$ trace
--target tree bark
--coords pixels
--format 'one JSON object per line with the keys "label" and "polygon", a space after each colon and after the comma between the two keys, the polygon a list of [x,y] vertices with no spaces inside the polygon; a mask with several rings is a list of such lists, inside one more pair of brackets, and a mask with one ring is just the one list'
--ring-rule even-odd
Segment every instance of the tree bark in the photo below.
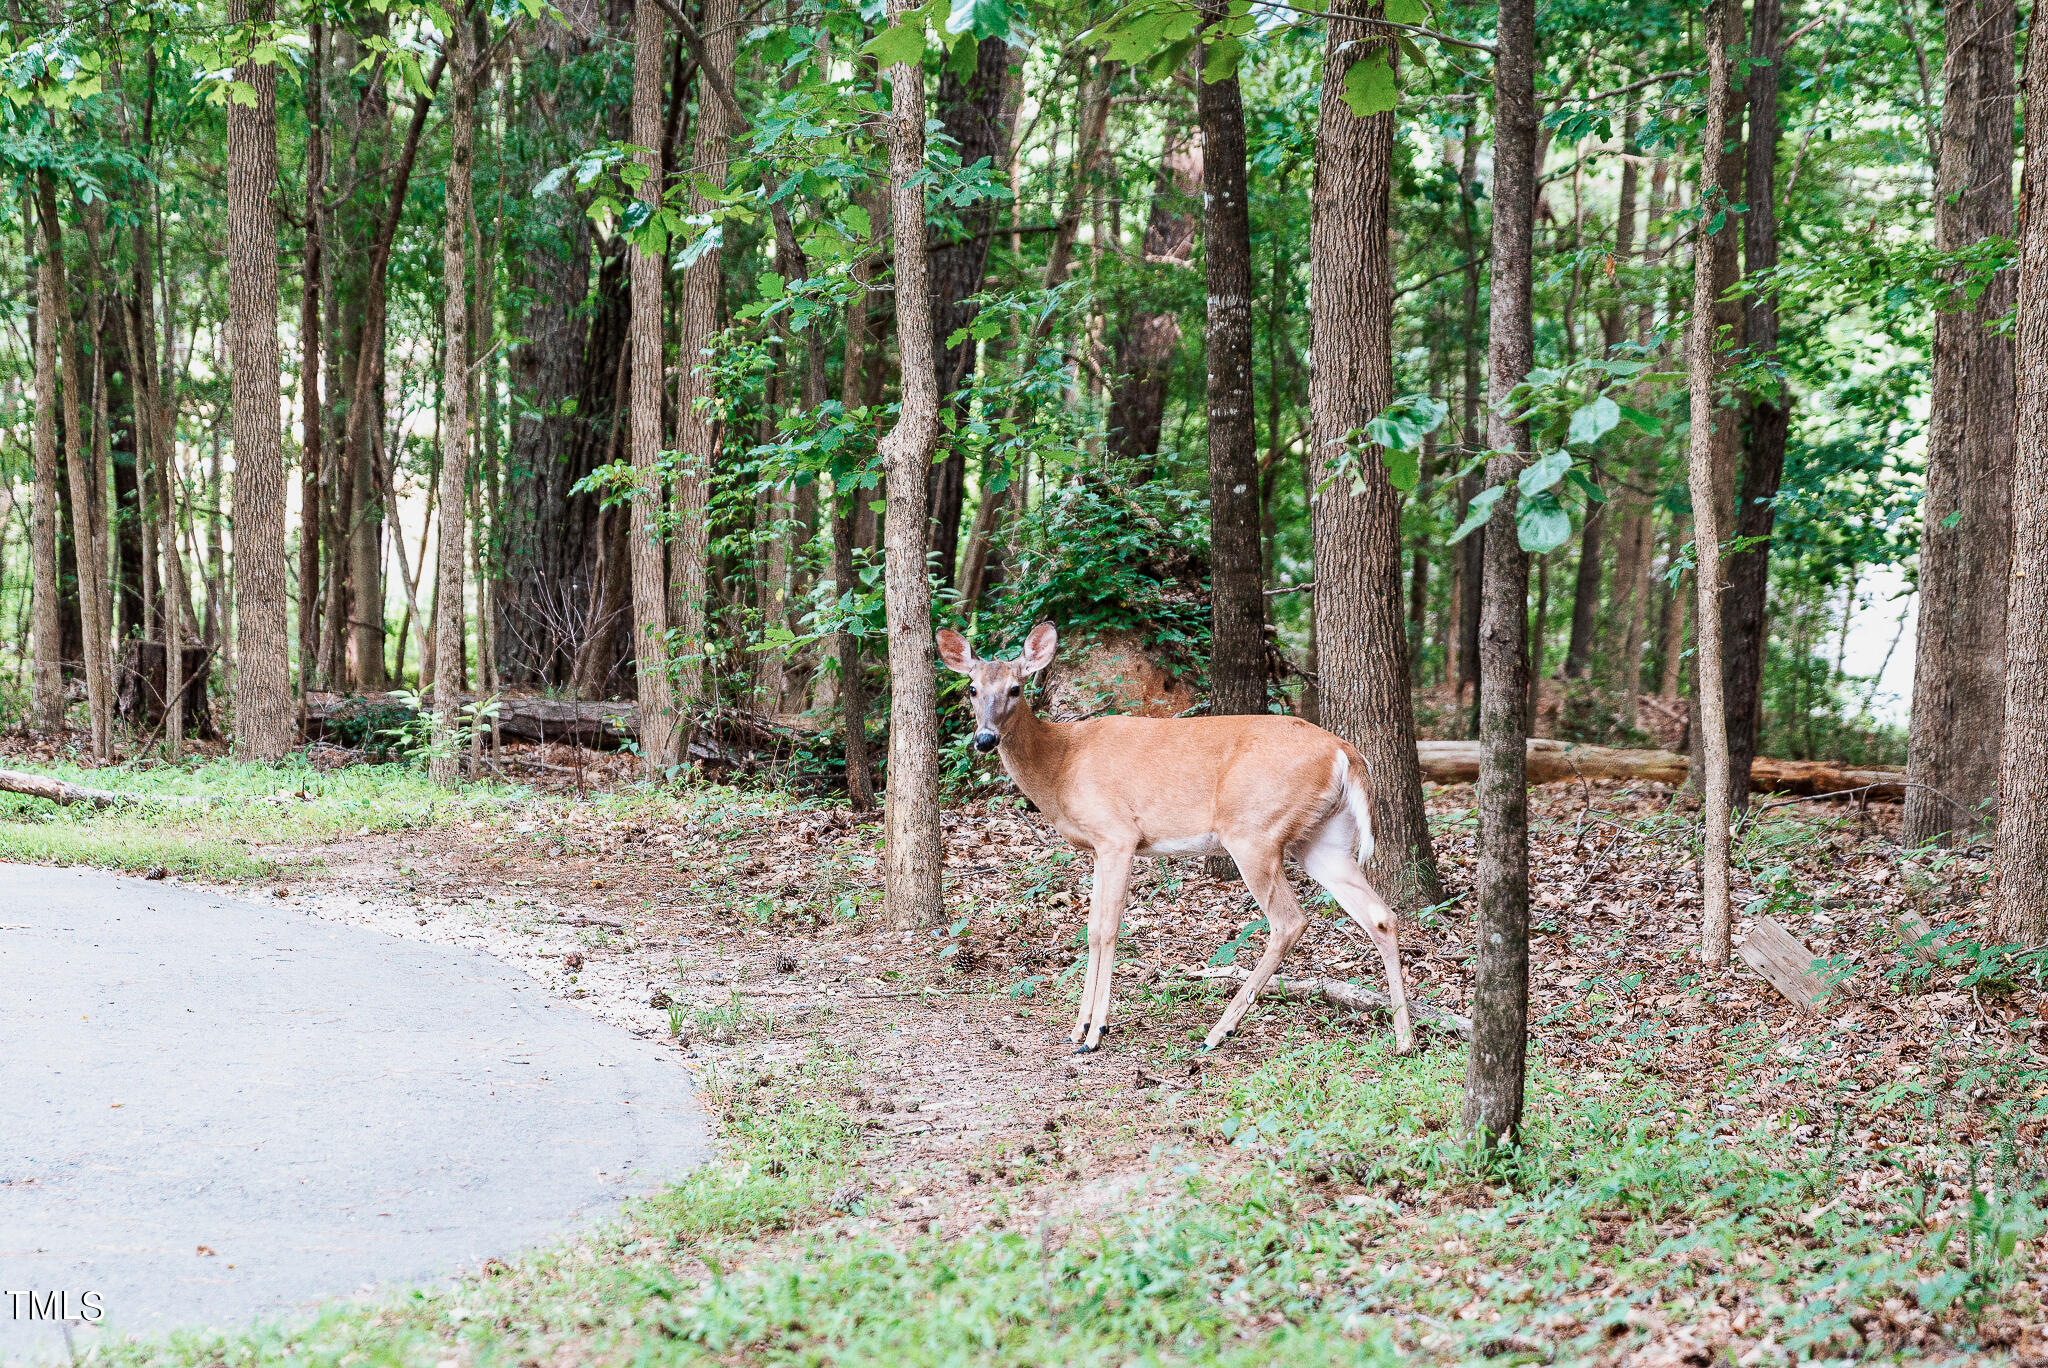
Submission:
{"label": "tree bark", "polygon": [[[1481,358],[1485,349],[1480,322],[1480,265],[1477,206],[1477,119],[1475,114],[1464,128],[1459,169],[1461,233],[1465,259],[1462,284],[1463,340],[1463,407],[1464,460],[1469,460],[1487,447],[1481,408],[1482,387]],[[1456,552],[1456,610],[1451,626],[1453,648],[1447,653],[1458,665],[1447,672],[1454,682],[1457,705],[1462,711],[1468,683],[1476,687],[1479,679],[1479,626],[1485,528],[1467,537]],[[1468,474],[1457,496],[1460,521],[1486,478],[1480,469]]]}
{"label": "tree bark", "polygon": [[[898,420],[880,447],[887,483],[885,542],[886,607],[891,681],[890,755],[886,783],[886,900],[889,925],[902,930],[935,922],[941,914],[943,849],[938,823],[938,728],[930,586],[927,576],[926,484],[939,424],[923,178],[925,105],[921,64],[900,64],[890,67],[891,112],[886,121],[893,224],[896,321],[901,369],[901,404]],[[891,0],[892,19],[906,0]]]}
{"label": "tree bark", "polygon": [[38,208],[43,231],[41,299],[57,301],[57,307],[44,311],[37,321],[52,323],[60,362],[65,443],[64,448],[81,624],[81,643],[93,754],[105,760],[111,753],[112,675],[110,660],[111,638],[102,483],[90,461],[83,368],[69,306],[70,291],[63,253],[63,229],[58,212],[54,178],[46,169],[37,176]]}
{"label": "tree bark", "polygon": [[[866,733],[867,699],[859,639],[853,632],[842,630],[835,635],[839,674],[839,703],[849,804],[856,811],[871,811],[874,806],[874,771]],[[842,408],[849,414],[862,406],[868,335],[868,283],[873,264],[864,259],[853,264],[852,278],[855,288],[848,303],[841,388]],[[849,480],[835,479],[832,533],[832,572],[836,594],[842,601],[856,590],[855,550],[859,520],[857,508],[865,493]],[[879,219],[881,208],[870,195],[862,197],[873,219]]]}
{"label": "tree bark", "polygon": [[31,714],[38,729],[60,733],[66,718],[61,656],[60,579],[58,539],[58,398],[56,313],[66,305],[56,294],[47,248],[37,252],[28,195],[24,191],[22,209],[25,254],[35,257],[34,339],[36,396],[31,521],[31,580],[33,655]]}
{"label": "tree bark", "polygon": [[[1321,724],[1361,749],[1371,773],[1375,844],[1367,874],[1396,907],[1413,909],[1440,901],[1441,893],[1416,766],[1408,648],[1402,602],[1400,497],[1388,481],[1380,451],[1369,447],[1360,452],[1356,478],[1340,475],[1314,496],[1312,507],[1316,585],[1314,605]],[[1392,112],[1360,119],[1341,98],[1347,71],[1360,59],[1393,60],[1385,32],[1358,21],[1380,14],[1379,6],[1347,0],[1332,10],[1312,201],[1310,311],[1314,361],[1310,379],[1313,478],[1319,480],[1350,442],[1394,398],[1391,350],[1393,302],[1389,213],[1395,129]],[[1204,121],[1211,203],[1223,194],[1225,154]],[[1211,368],[1214,374],[1216,285],[1212,274]],[[1256,569],[1258,549],[1253,522],[1248,550]],[[1207,248],[1213,274],[1216,249],[1213,238]]]}
{"label": "tree bark", "polygon": [[324,248],[325,121],[324,117],[325,25],[316,9],[310,24],[310,53],[305,95],[308,131],[305,158],[305,244],[300,321],[301,360],[299,382],[302,414],[298,599],[298,683],[302,698],[316,676],[321,554],[323,426],[321,387],[322,280]]}
{"label": "tree bark", "polygon": [[[231,393],[236,464],[234,482],[236,653],[234,727],[236,751],[246,758],[274,763],[291,749],[294,732],[286,625],[285,492],[280,433],[277,242],[272,201],[277,173],[276,66],[247,63],[235,75],[256,91],[253,107],[230,100],[227,111]],[[269,21],[272,0],[229,0],[230,22]]]}
{"label": "tree bark", "polygon": [[[1775,501],[1785,462],[1791,403],[1789,390],[1774,399],[1752,395],[1745,407],[1743,476],[1733,527],[1740,550],[1730,557],[1729,587],[1724,605],[1725,685],[1731,799],[1737,808],[1747,808],[1749,785],[1744,780],[1758,751],[1770,545],[1775,519]],[[1753,278],[1778,266],[1775,165],[1780,137],[1778,113],[1781,0],[1753,0],[1750,50],[1767,64],[1750,68],[1743,227],[1743,273]],[[1762,288],[1745,299],[1744,345],[1752,358],[1769,358],[1776,352],[1779,324],[1776,291]]]}
{"label": "tree bark", "polygon": [[[663,296],[665,260],[636,245],[631,250],[631,395],[629,447],[635,478],[629,533],[637,690],[637,711],[644,764],[657,777],[683,760],[668,655],[667,584],[657,514],[663,503],[658,465],[662,443]],[[640,188],[640,199],[652,209],[661,197],[662,87],[666,23],[656,0],[634,0],[633,140],[647,175]]]}
{"label": "tree bark", "polygon": [[451,40],[447,118],[451,146],[446,177],[443,259],[443,369],[440,492],[441,517],[437,549],[435,620],[434,701],[440,740],[429,763],[434,782],[453,785],[460,778],[461,754],[450,742],[461,722],[466,630],[464,593],[470,425],[469,386],[467,229],[471,212],[476,56],[474,27],[458,18]]}
{"label": "tree bark", "polygon": [[[711,378],[703,367],[705,349],[721,323],[724,277],[722,249],[704,250],[683,273],[679,317],[677,443],[679,464],[669,496],[674,531],[670,547],[668,619],[679,656],[672,662],[676,708],[688,716],[706,702],[704,663],[708,624],[709,546],[707,509],[712,475],[717,463],[720,429],[711,405],[715,397]],[[703,44],[690,164],[695,173],[720,186],[726,179],[735,116],[717,90],[731,88],[740,20],[738,0],[704,0],[701,24]],[[716,206],[703,195],[693,195],[693,213],[709,214]]]}
{"label": "tree bark", "polygon": [[1207,415],[1211,509],[1211,712],[1222,716],[1266,712],[1263,586],[1252,358],[1250,232],[1243,109],[1239,84],[1235,75],[1219,81],[1201,81],[1198,96],[1205,162],[1204,236],[1207,277]]}
{"label": "tree bark", "polygon": [[1527,1042],[1529,869],[1527,833],[1526,746],[1528,731],[1526,649],[1528,560],[1517,539],[1515,481],[1530,450],[1528,429],[1510,425],[1504,416],[1508,392],[1525,378],[1535,362],[1531,310],[1533,226],[1537,156],[1534,0],[1503,0],[1499,12],[1494,94],[1495,128],[1489,339],[1491,415],[1488,483],[1503,488],[1486,530],[1480,630],[1480,724],[1483,755],[1478,788],[1479,827],[1472,1036],[1462,1119],[1468,1132],[1485,1144],[1515,1144],[1522,1119]]}
{"label": "tree bark", "polygon": [[[1926,487],[1923,505],[1915,679],[1910,722],[1908,768],[1917,787],[1908,792],[1902,840],[1907,846],[1948,841],[1952,832],[1974,834],[1990,823],[1998,784],[2007,636],[2004,601],[2013,543],[2014,342],[1996,326],[2014,302],[2014,272],[1999,271],[1972,306],[1945,307],[1935,315]],[[1946,12],[1947,51],[1936,216],[1936,250],[1955,251],[1986,239],[2013,235],[2014,0],[1957,0]]]}
{"label": "tree bark", "polygon": [[[2013,555],[2009,585],[2003,734],[1993,902],[1996,939],[2035,946],[2048,938],[2048,119],[2028,118],[2025,128],[2025,167],[2021,185],[2018,246],[2016,356],[2016,452]],[[2028,27],[2026,62],[2028,109],[2048,111],[2048,42],[2038,21]]]}
{"label": "tree bark", "polygon": [[[1725,257],[1734,251],[1734,215],[1729,212],[1716,232],[1707,231],[1731,201],[1723,157],[1711,134],[1701,151],[1700,229],[1695,239],[1693,317],[1687,343],[1691,419],[1689,469],[1696,561],[1695,694],[1699,704],[1692,729],[1702,791],[1702,957],[1711,968],[1727,964],[1732,926],[1729,887],[1730,779],[1722,654],[1723,538],[1720,461],[1724,444],[1715,427],[1737,422],[1736,413],[1718,405],[1716,391],[1722,366],[1715,315]],[[1703,25],[1708,73],[1706,130],[1721,130],[1727,127],[1731,93],[1727,29],[1740,18],[1738,0],[1713,0]]]}

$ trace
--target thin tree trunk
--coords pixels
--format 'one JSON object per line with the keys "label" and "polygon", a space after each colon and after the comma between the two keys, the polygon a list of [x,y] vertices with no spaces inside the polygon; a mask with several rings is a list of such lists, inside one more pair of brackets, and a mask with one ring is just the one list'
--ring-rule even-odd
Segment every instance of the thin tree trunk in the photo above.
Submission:
{"label": "thin tree trunk", "polygon": [[[248,759],[276,762],[290,750],[294,733],[286,626],[285,493],[280,434],[277,241],[272,201],[277,171],[276,66],[248,62],[235,75],[255,91],[255,105],[227,102],[231,393],[235,446],[236,655],[234,729],[236,750]],[[229,0],[230,22],[269,22],[272,0]]]}
{"label": "thin tree trunk", "polygon": [[[1367,875],[1398,908],[1433,905],[1442,895],[1421,794],[1402,596],[1400,503],[1377,449],[1366,449],[1355,474],[1330,481],[1312,504],[1316,581],[1314,599],[1320,723],[1361,750],[1371,774],[1375,845]],[[1393,302],[1389,210],[1396,124],[1391,112],[1360,119],[1341,97],[1347,72],[1359,60],[1392,60],[1393,49],[1381,31],[1358,21],[1380,11],[1362,0],[1348,0],[1334,9],[1318,133],[1311,231],[1312,372],[1310,378],[1312,477],[1343,453],[1351,437],[1394,399],[1391,350]],[[1214,134],[1206,130],[1210,195],[1219,196],[1224,157]],[[1257,567],[1255,525],[1248,551]]]}
{"label": "thin tree trunk", "polygon": [[[1244,115],[1238,79],[1199,82],[1199,109],[1204,145],[1204,236],[1207,277],[1207,402],[1211,522],[1210,555],[1212,624],[1210,709],[1216,715],[1260,714],[1266,711],[1263,590],[1252,352],[1250,235]],[[1352,201],[1348,229],[1377,227],[1372,207]],[[1353,156],[1367,156],[1364,132],[1353,132]],[[1370,183],[1346,187],[1370,198]],[[1370,335],[1361,340],[1385,350],[1386,342]],[[1318,346],[1319,372],[1330,363]],[[1367,413],[1351,426],[1359,426],[1373,415]]]}
{"label": "thin tree trunk", "polygon": [[[1715,426],[1736,423],[1736,413],[1718,405],[1716,392],[1722,363],[1715,314],[1725,257],[1735,250],[1735,217],[1728,213],[1717,232],[1706,231],[1731,200],[1720,150],[1709,140],[1701,152],[1700,228],[1695,238],[1693,317],[1687,344],[1691,418],[1689,468],[1696,562],[1695,655],[1693,741],[1702,793],[1702,958],[1710,968],[1727,964],[1732,928],[1728,869],[1731,808],[1722,652],[1722,475],[1717,468],[1724,444]],[[1732,99],[1727,30],[1740,17],[1738,0],[1714,0],[1703,24],[1708,72],[1706,130],[1725,129]]]}
{"label": "thin tree trunk", "polygon": [[[2025,169],[2021,184],[2017,284],[2017,427],[2013,555],[2009,585],[2003,743],[1996,843],[1994,902],[1995,938],[2001,942],[2037,945],[2048,938],[2048,120],[2028,118],[2025,130]],[[2028,109],[2048,110],[2048,44],[2037,21],[2028,27],[2026,60]]]}
{"label": "thin tree trunk", "polygon": [[[943,848],[938,824],[938,725],[927,557],[926,485],[939,425],[923,181],[925,107],[921,64],[900,64],[890,67],[891,112],[886,121],[895,259],[895,297],[902,398],[898,421],[881,445],[887,484],[886,593],[891,689],[890,757],[886,779],[886,900],[889,925],[902,930],[935,922],[941,914]],[[906,0],[892,0],[892,18]]]}
{"label": "thin tree trunk", "polygon": [[[1973,304],[1936,312],[1919,583],[1920,594],[1903,835],[1905,845],[1947,842],[1954,830],[1972,835],[1990,823],[1999,779],[2006,648],[2006,589],[2012,550],[2014,344],[1998,325],[2014,302],[2014,272],[1999,271]],[[2012,0],[1958,0],[1946,9],[1947,50],[1936,218],[1936,250],[1950,251],[2013,234],[2012,193],[2015,5]]]}
{"label": "thin tree trunk", "polygon": [[467,229],[471,211],[476,55],[474,28],[459,19],[454,26],[447,119],[450,135],[450,156],[445,178],[443,411],[440,486],[441,524],[437,546],[434,700],[441,740],[430,762],[431,777],[438,783],[454,785],[460,774],[461,755],[449,742],[459,724],[464,673],[466,497],[470,429],[469,394]]}
{"label": "thin tree trunk", "polygon": [[[669,551],[668,620],[680,655],[672,663],[676,707],[686,716],[703,707],[707,700],[704,665],[708,624],[706,597],[709,583],[708,497],[721,435],[711,404],[715,396],[703,353],[720,325],[724,275],[722,250],[704,250],[683,273],[679,316],[677,445],[680,461],[669,496],[674,530]],[[700,96],[693,125],[690,164],[695,174],[718,186],[725,182],[736,115],[718,91],[731,89],[740,20],[737,0],[704,0],[701,24],[703,51],[699,68]],[[706,215],[716,206],[706,197],[695,194],[693,212]]]}
{"label": "thin tree trunk", "polygon": [[[1770,543],[1775,521],[1775,498],[1783,475],[1791,404],[1789,390],[1773,400],[1754,395],[1746,406],[1744,471],[1734,522],[1734,535],[1742,549],[1730,558],[1729,588],[1724,608],[1730,797],[1738,809],[1747,808],[1750,785],[1745,781],[1758,748]],[[1781,0],[1753,0],[1750,49],[1766,62],[1751,69],[1744,197],[1749,207],[1743,218],[1744,274],[1753,278],[1778,266],[1775,171],[1780,134],[1778,115]],[[1744,343],[1751,357],[1769,358],[1777,348],[1779,321],[1776,291],[1763,289],[1745,299]]]}
{"label": "thin tree trunk", "polygon": [[[835,634],[840,676],[839,693],[849,804],[856,811],[871,811],[874,806],[874,775],[866,731],[866,693],[859,637],[845,629]],[[868,335],[868,279],[873,266],[865,258],[854,265],[852,275],[855,288],[848,303],[841,390],[842,407],[850,414],[862,406]],[[843,600],[857,589],[854,554],[859,524],[857,506],[865,496],[859,486],[844,487],[835,479],[832,554],[832,572],[837,596]],[[863,196],[872,218],[878,218],[880,205]]]}
{"label": "thin tree trunk", "polygon": [[62,674],[57,492],[58,440],[57,312],[66,306],[56,292],[47,249],[37,252],[29,196],[24,190],[22,208],[25,255],[35,257],[33,312],[36,394],[31,521],[31,578],[33,662],[31,714],[38,729],[57,734],[64,726],[65,704]]}
{"label": "thin tree trunk", "polygon": [[56,304],[40,313],[38,323],[51,325],[61,364],[66,466],[71,504],[72,540],[80,606],[82,650],[93,754],[103,760],[110,755],[111,673],[108,657],[111,644],[100,480],[95,479],[89,459],[90,435],[83,417],[85,392],[78,346],[68,307],[69,291],[53,175],[44,170],[38,177],[39,208],[43,231],[42,282],[38,297]]}
{"label": "thin tree trunk", "polygon": [[[1465,259],[1463,275],[1463,430],[1466,461],[1487,448],[1481,405],[1480,259],[1477,208],[1477,119],[1475,114],[1465,127],[1459,167],[1461,229]],[[1457,669],[1448,672],[1454,683],[1457,708],[1463,709],[1467,684],[1476,686],[1480,677],[1479,639],[1483,573],[1483,550],[1487,531],[1483,528],[1468,537],[1457,552],[1458,608],[1452,627]],[[1461,520],[1486,477],[1480,469],[1468,474],[1458,495],[1458,512]]]}
{"label": "thin tree trunk", "polygon": [[[631,250],[631,339],[630,454],[635,477],[629,533],[639,727],[644,764],[658,776],[683,760],[675,709],[668,651],[668,606],[664,555],[656,515],[663,499],[658,465],[662,444],[663,298],[665,263],[662,257],[634,245]],[[661,138],[665,19],[656,0],[634,0],[633,140],[648,174],[640,189],[642,201],[652,206],[659,202],[662,180],[657,149]]]}
{"label": "thin tree trunk", "polygon": [[1515,1143],[1523,1110],[1527,1031],[1529,876],[1526,791],[1527,685],[1525,647],[1528,562],[1517,536],[1515,481],[1530,449],[1527,428],[1510,425],[1504,416],[1508,392],[1526,377],[1534,362],[1531,304],[1532,240],[1537,160],[1534,0],[1503,0],[1499,12],[1494,94],[1495,124],[1489,349],[1492,409],[1487,481],[1502,489],[1486,530],[1480,633],[1481,769],[1478,784],[1479,831],[1471,1042],[1463,1114],[1465,1129],[1486,1144]]}
{"label": "thin tree trunk", "polygon": [[317,608],[320,598],[322,460],[323,417],[320,384],[324,239],[325,125],[324,117],[325,25],[316,9],[310,25],[310,69],[306,81],[307,141],[305,159],[305,247],[300,322],[301,363],[299,385],[302,410],[298,624],[300,693],[306,693],[317,666]]}

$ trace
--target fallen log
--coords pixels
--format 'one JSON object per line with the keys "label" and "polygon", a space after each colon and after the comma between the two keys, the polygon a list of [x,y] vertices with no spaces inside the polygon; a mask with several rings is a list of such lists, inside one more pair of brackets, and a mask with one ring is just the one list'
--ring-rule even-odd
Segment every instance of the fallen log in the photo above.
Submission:
{"label": "fallen log", "polygon": [[137,796],[93,788],[46,776],[0,769],[0,791],[13,792],[39,798],[62,805],[84,804],[96,808],[133,805],[141,801]]}
{"label": "fallen log", "polygon": [[[1349,1010],[1391,1012],[1391,999],[1384,993],[1363,988],[1332,977],[1290,978],[1276,973],[1268,981],[1263,991],[1284,996],[1292,1000],[1319,999]],[[1417,1024],[1469,1039],[1473,1028],[1470,1019],[1411,997],[1409,1004],[1411,1018]],[[1250,977],[1250,971],[1234,964],[1188,971],[1183,977],[1195,980],[1241,983]]]}
{"label": "fallen log", "polygon": [[[1686,782],[1690,768],[1689,756],[1671,751],[1622,749],[1534,738],[1527,742],[1528,779],[1532,784],[1582,780],[1616,780],[1680,785]],[[1795,761],[1759,758],[1751,766],[1751,786],[1754,791],[1816,796],[1864,792],[1875,798],[1898,798],[1904,795],[1905,771],[1895,767],[1854,768],[1823,761]],[[1475,741],[1420,741],[1417,748],[1423,777],[1439,783],[1465,783],[1477,781],[1482,745]]]}

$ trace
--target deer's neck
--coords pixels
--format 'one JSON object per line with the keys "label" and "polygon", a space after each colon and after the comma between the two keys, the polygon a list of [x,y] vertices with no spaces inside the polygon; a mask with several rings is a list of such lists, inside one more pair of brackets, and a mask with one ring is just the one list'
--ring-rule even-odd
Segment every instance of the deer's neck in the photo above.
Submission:
{"label": "deer's neck", "polygon": [[1021,789],[1041,811],[1057,823],[1061,813],[1058,796],[1066,763],[1067,744],[1063,726],[1040,721],[1028,701],[1002,740],[998,753],[1006,770]]}

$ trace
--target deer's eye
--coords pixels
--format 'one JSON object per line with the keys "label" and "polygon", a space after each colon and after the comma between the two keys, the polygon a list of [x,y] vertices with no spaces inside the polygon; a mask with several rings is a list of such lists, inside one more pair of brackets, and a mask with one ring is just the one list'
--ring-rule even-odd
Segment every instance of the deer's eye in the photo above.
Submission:
{"label": "deer's eye", "polygon": [[978,690],[975,685],[970,685],[968,690],[970,697],[978,696]]}
{"label": "deer's eye", "polygon": [[1010,697],[1016,697],[1020,695],[1021,690],[1021,686],[1017,685],[1011,685],[1008,691]]}

